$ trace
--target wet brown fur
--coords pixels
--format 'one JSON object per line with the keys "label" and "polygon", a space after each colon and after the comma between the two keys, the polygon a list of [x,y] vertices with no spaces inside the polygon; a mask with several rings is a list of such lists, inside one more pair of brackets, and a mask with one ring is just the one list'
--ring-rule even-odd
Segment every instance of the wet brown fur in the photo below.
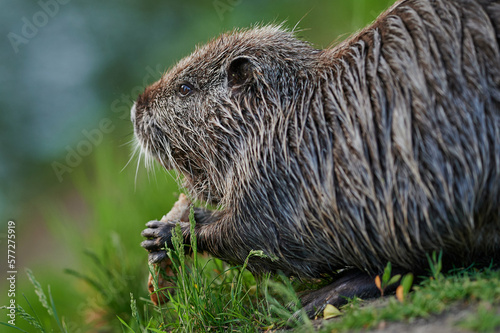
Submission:
{"label": "wet brown fur", "polygon": [[[196,209],[198,247],[232,263],[242,263],[251,250],[263,250],[270,258],[254,258],[248,267],[254,271],[281,270],[291,275],[315,276],[352,266],[369,273],[377,273],[389,262],[405,270],[415,271],[427,265],[426,253],[442,250],[448,263],[461,264],[499,259],[500,239],[500,2],[472,0],[409,0],[398,2],[371,25],[336,47],[319,51],[277,26],[268,26],[228,33],[197,49],[150,87],[138,99],[132,114],[136,135],[142,148],[166,167],[179,170],[192,197],[217,205],[219,210]],[[187,82],[194,88],[188,96],[179,95],[179,86]],[[166,241],[166,230],[153,240],[158,248]],[[190,229],[184,224],[183,229],[188,242]]]}

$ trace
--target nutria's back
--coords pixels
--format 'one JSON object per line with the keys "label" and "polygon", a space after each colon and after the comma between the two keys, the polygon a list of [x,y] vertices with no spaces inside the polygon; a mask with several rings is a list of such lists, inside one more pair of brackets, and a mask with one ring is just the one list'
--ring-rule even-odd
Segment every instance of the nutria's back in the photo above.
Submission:
{"label": "nutria's back", "polygon": [[[449,263],[497,260],[500,250],[500,52],[498,42],[500,22],[500,1],[407,0],[399,3],[356,36],[332,49],[318,51],[277,26],[264,27],[227,34],[196,50],[140,96],[133,110],[135,132],[143,148],[168,167],[173,167],[185,176],[185,185],[194,197],[220,206],[216,212],[199,208],[196,213],[198,247],[230,262],[242,263],[251,250],[262,250],[273,259],[256,258],[248,266],[254,270],[282,270],[290,274],[316,276],[349,266],[376,273],[389,261],[403,269],[418,270],[426,263],[426,253],[443,249]],[[154,253],[169,239],[166,227],[144,246]],[[184,235],[189,239],[189,229],[183,224]]]}
{"label": "nutria's back", "polygon": [[[486,10],[477,1],[406,1],[346,45],[324,52],[323,62],[335,64],[320,86],[326,87],[322,104],[329,109],[328,136],[319,135],[322,149],[330,147],[333,159],[319,165],[334,164],[332,181],[335,185],[335,198],[327,211],[335,213],[330,229],[337,233],[338,250],[348,250],[339,257],[348,258],[346,264],[357,262],[356,266],[365,267],[368,262],[378,267],[387,260],[409,269],[414,269],[416,262],[427,262],[421,254],[440,249],[449,249],[446,254],[457,259],[473,260],[486,254],[489,260],[493,248],[500,249],[500,66],[497,28],[500,21],[500,3],[491,1]],[[352,255],[351,248],[359,249],[359,253]],[[313,127],[321,127],[319,120]]]}

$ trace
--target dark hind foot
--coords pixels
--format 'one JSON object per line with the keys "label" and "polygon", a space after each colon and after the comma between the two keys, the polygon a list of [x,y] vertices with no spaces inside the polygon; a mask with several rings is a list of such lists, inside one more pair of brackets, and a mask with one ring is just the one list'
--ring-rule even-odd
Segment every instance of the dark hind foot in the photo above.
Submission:
{"label": "dark hind foot", "polygon": [[[355,269],[350,269],[340,273],[335,277],[335,281],[328,285],[317,290],[311,292],[301,297],[301,302],[304,309],[309,317],[314,317],[321,314],[328,303],[336,307],[346,304],[350,298],[358,297],[363,299],[377,297],[382,294],[375,284],[375,276],[371,276],[365,273]],[[384,292],[387,294],[395,291],[397,285],[391,285]]]}

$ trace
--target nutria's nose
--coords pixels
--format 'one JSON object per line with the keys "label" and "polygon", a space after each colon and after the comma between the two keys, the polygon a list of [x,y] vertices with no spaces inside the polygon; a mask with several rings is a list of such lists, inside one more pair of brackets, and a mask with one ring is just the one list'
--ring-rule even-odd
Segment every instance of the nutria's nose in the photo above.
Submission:
{"label": "nutria's nose", "polygon": [[138,119],[139,119],[143,117],[145,112],[150,108],[151,97],[152,91],[151,91],[148,86],[143,93],[139,95],[133,106],[131,110],[131,119],[134,124]]}
{"label": "nutria's nose", "polygon": [[157,82],[146,88],[143,93],[138,96],[131,111],[132,122],[143,117],[145,112],[148,113],[150,112],[151,106],[152,103],[158,94],[157,90],[159,83]]}

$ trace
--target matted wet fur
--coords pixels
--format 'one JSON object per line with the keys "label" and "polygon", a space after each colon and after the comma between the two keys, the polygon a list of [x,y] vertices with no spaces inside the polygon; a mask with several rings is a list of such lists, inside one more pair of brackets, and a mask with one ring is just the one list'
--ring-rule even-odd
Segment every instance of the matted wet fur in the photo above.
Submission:
{"label": "matted wet fur", "polygon": [[[251,258],[248,268],[255,272],[280,270],[290,275],[315,278],[345,268],[353,269],[350,287],[348,295],[366,294],[368,277],[381,272],[388,261],[401,271],[419,271],[427,266],[426,253],[443,250],[445,264],[457,265],[498,260],[500,251],[500,56],[499,49],[500,1],[460,0],[408,0],[398,2],[371,25],[344,42],[330,49],[318,50],[278,26],[267,26],[225,34],[197,49],[147,89],[138,99],[132,111],[135,133],[142,150],[168,168],[174,168],[184,176],[184,184],[193,198],[218,206],[219,210],[195,209],[198,248],[235,265],[243,263],[250,250],[263,250],[269,258]],[[150,252],[150,261],[157,262],[165,257],[164,243],[170,244],[172,224],[152,221],[142,234],[149,239],[142,243]],[[333,283],[332,290],[320,293],[314,307],[343,294]],[[189,244],[189,226],[182,223],[183,234]]]}

